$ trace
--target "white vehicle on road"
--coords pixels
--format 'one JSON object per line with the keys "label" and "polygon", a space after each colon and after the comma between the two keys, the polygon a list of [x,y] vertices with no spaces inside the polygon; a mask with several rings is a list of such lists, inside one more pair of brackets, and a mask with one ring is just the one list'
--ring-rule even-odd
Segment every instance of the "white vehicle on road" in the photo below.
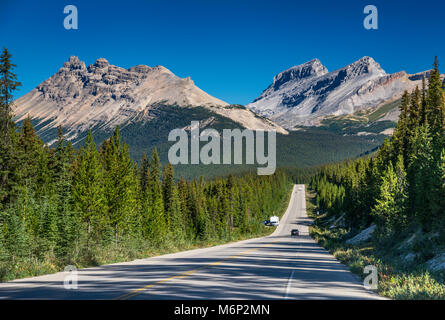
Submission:
{"label": "white vehicle on road", "polygon": [[274,216],[269,219],[271,220],[266,220],[261,223],[265,225],[266,226],[278,226],[279,224],[279,217],[275,216]]}
{"label": "white vehicle on road", "polygon": [[279,224],[279,217],[276,216],[272,216],[270,219],[270,224],[273,226],[278,226]]}

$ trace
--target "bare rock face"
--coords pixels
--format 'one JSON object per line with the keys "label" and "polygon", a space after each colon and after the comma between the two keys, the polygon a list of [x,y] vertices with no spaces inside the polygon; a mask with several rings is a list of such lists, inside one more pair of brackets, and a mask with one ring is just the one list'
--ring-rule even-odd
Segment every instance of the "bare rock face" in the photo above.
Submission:
{"label": "bare rock face", "polygon": [[190,107],[200,106],[210,108],[216,112],[237,122],[250,129],[274,129],[283,133],[288,132],[271,122],[261,121],[250,110],[226,110],[227,103],[211,96],[196,86],[190,78],[179,78],[166,68],[161,66],[152,67],[140,65],[125,69],[112,65],[104,58],[97,59],[94,64],[87,66],[78,57],[72,56],[57,73],[39,85],[29,93],[15,101],[17,120],[22,120],[28,116],[47,124],[41,130],[61,125],[66,129],[68,138],[73,139],[81,132],[98,125],[104,128],[111,128],[138,119],[142,121],[152,106],[160,104]]}
{"label": "bare rock face", "polygon": [[358,244],[362,242],[368,241],[372,236],[376,228],[376,225],[373,225],[368,228],[364,230],[357,235],[352,238],[347,240],[346,242],[347,244],[351,244],[353,245]]}
{"label": "bare rock face", "polygon": [[330,73],[317,58],[302,65],[293,67],[275,76],[272,84],[253,102],[246,106],[252,110],[269,118],[288,129],[292,129],[297,125],[318,125],[321,118],[328,116],[337,116],[351,114],[364,109],[375,108],[385,102],[400,97],[405,90],[413,90],[416,85],[420,85],[423,77],[427,73],[422,73],[410,76],[404,72],[400,72],[393,74],[386,74],[379,64],[370,57],[365,57],[345,67]]}
{"label": "bare rock face", "polygon": [[[318,59],[314,59],[302,65],[296,66],[282,72],[275,76],[273,82],[272,87],[274,91],[278,90],[289,84],[290,81],[299,81],[304,80],[311,79],[322,76],[328,73],[327,67],[324,67]],[[272,92],[272,90],[269,91]]]}
{"label": "bare rock face", "polygon": [[436,256],[432,259],[427,262],[427,266],[429,270],[434,271],[441,271],[445,270],[445,253],[442,253]]}

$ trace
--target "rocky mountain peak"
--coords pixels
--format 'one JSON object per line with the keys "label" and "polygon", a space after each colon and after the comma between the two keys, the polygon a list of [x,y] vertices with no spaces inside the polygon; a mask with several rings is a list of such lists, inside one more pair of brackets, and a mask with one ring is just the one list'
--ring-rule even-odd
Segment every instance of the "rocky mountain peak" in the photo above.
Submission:
{"label": "rocky mountain peak", "polygon": [[127,70],[131,72],[142,73],[146,73],[153,69],[148,66],[144,65],[139,65],[128,68],[130,69]]}
{"label": "rocky mountain peak", "polygon": [[110,65],[108,61],[104,58],[100,58],[98,59],[97,59],[93,65],[98,68],[104,68],[109,66]]}
{"label": "rocky mountain peak", "polygon": [[352,64],[352,65],[356,64],[371,65],[378,66],[380,69],[380,66],[372,57],[368,56],[364,56]]}
{"label": "rocky mountain peak", "polygon": [[313,77],[317,77],[328,73],[328,69],[321,64],[320,60],[314,59],[310,61],[303,64],[292,67],[280,73],[274,77],[273,82],[273,86],[275,90],[279,89],[283,85],[291,81],[298,81],[309,78]]}
{"label": "rocky mountain peak", "polygon": [[63,69],[65,69],[65,71],[80,70],[86,70],[86,67],[84,62],[80,60],[77,56],[70,56],[69,60],[66,62],[64,64],[62,68]]}
{"label": "rocky mountain peak", "polygon": [[357,76],[365,74],[376,74],[380,76],[382,76],[386,75],[386,73],[376,61],[372,58],[368,56],[364,56],[366,57],[363,57],[357,61],[345,67],[344,69],[350,74]]}

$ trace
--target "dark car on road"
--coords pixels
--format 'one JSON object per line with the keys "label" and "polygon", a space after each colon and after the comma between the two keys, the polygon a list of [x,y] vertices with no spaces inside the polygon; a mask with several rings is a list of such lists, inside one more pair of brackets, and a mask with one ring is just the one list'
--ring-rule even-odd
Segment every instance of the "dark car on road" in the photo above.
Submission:
{"label": "dark car on road", "polygon": [[293,229],[291,232],[291,236],[299,236],[299,230],[297,229]]}

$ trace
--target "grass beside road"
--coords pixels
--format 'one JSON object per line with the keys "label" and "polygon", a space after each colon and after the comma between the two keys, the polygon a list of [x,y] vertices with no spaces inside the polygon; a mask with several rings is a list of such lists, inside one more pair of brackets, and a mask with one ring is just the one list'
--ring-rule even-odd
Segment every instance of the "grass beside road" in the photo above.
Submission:
{"label": "grass beside road", "polygon": [[363,272],[365,266],[370,265],[376,266],[378,271],[378,288],[377,293],[383,296],[391,299],[406,300],[441,300],[445,299],[445,272],[430,272],[421,264],[413,263],[409,264],[403,261],[398,254],[395,254],[393,249],[400,244],[394,243],[386,248],[379,248],[376,244],[371,241],[358,245],[349,245],[344,242],[349,238],[348,231],[342,228],[336,228],[330,229],[330,223],[326,223],[326,213],[319,215],[316,214],[317,210],[315,203],[315,195],[312,191],[308,190],[307,195],[307,211],[309,216],[314,219],[314,224],[310,229],[310,234],[318,243],[332,254],[341,262],[349,267],[351,271],[363,279],[366,275]]}

